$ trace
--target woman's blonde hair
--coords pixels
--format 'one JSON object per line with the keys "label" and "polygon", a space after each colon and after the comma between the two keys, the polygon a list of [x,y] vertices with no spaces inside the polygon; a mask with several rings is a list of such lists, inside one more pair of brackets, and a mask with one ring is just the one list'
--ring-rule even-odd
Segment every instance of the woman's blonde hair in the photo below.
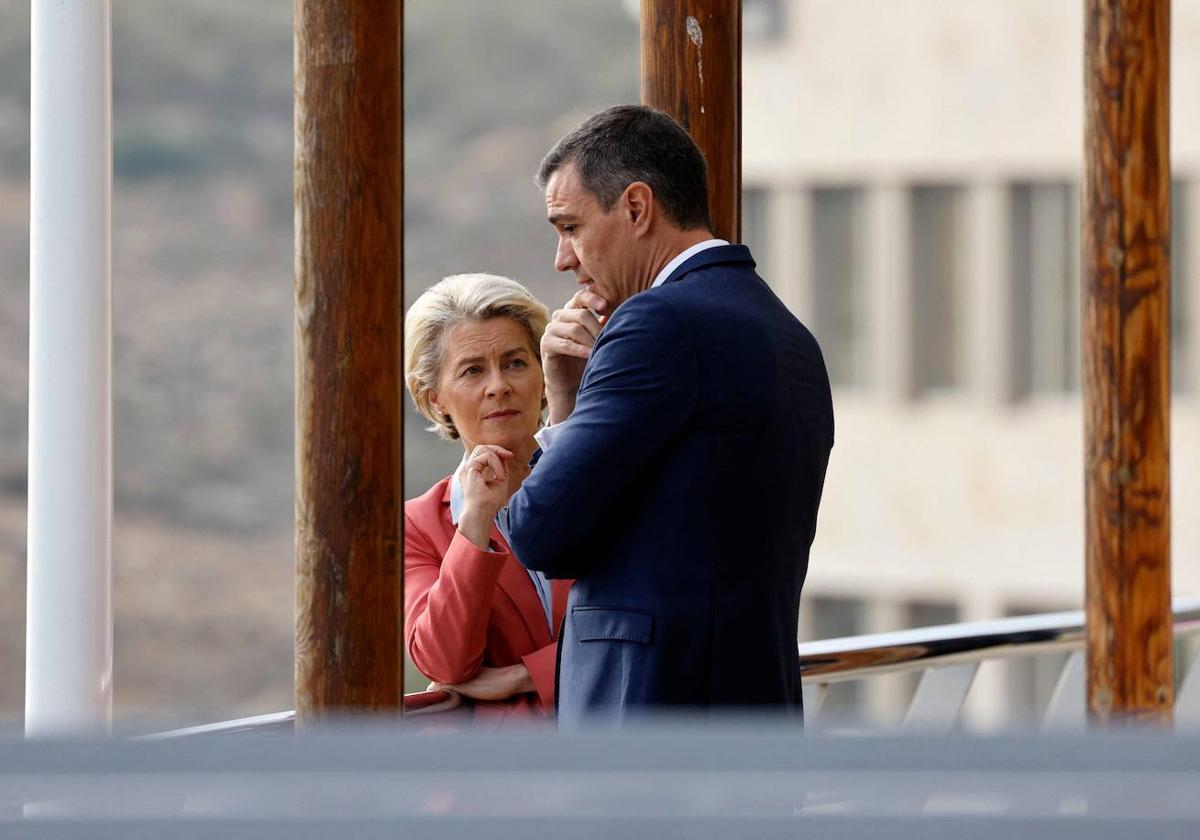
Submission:
{"label": "woman's blonde hair", "polygon": [[419,412],[433,423],[427,428],[445,439],[457,439],[459,435],[450,418],[434,411],[429,398],[430,392],[436,389],[440,374],[443,352],[443,338],[450,327],[463,322],[476,322],[498,317],[509,317],[521,324],[528,333],[531,350],[540,365],[539,345],[549,318],[548,310],[520,283],[505,277],[482,273],[450,275],[423,292],[406,313],[404,360],[406,386]]}

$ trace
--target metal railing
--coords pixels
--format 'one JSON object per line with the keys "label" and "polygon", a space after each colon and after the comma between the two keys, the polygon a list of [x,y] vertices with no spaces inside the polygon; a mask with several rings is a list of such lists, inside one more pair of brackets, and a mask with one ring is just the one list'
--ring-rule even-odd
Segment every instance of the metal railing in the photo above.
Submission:
{"label": "metal railing", "polygon": [[[963,623],[802,643],[800,649],[807,723],[818,722],[830,684],[901,672],[920,672],[920,679],[904,718],[904,727],[947,730],[956,725],[981,663],[1053,652],[1069,652],[1058,676],[1055,689],[1040,723],[1054,729],[1083,728],[1085,718],[1084,612],[1072,611],[970,623]],[[1188,661],[1175,705],[1176,723],[1188,726],[1200,726],[1200,650]],[[1177,641],[1200,635],[1200,598],[1181,598],[1174,600],[1174,633]]]}
{"label": "metal railing", "polygon": [[[291,733],[295,727],[295,710],[283,711],[149,734],[140,737],[149,740],[195,736],[199,735],[274,734]],[[426,690],[405,695],[403,703],[404,720],[430,718],[450,712],[461,706],[461,698],[445,690]]]}
{"label": "metal railing", "polygon": [[[831,684],[902,672],[921,674],[915,692],[905,714],[903,727],[927,730],[950,730],[956,726],[981,663],[1055,652],[1069,653],[1058,675],[1055,689],[1040,722],[1044,727],[1059,730],[1082,729],[1085,722],[1084,612],[1072,611],[970,623],[962,623],[801,643],[799,647],[807,724],[820,724],[822,707]],[[152,738],[216,734],[289,732],[294,726],[294,712],[287,711],[154,734]],[[1200,647],[1186,664],[1175,706],[1176,725],[1200,729]],[[1176,641],[1200,636],[1200,598],[1181,598],[1174,600],[1174,630]],[[405,695],[405,716],[434,716],[455,706],[446,692],[426,692]]]}

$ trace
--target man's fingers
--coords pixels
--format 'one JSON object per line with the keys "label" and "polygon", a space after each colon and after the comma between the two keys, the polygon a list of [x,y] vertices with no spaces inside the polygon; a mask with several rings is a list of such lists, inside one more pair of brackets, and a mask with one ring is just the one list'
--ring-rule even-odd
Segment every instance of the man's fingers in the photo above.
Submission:
{"label": "man's fingers", "polygon": [[602,328],[602,320],[585,306],[605,303],[599,296],[585,290],[577,293],[568,304],[567,308],[556,311],[546,328],[541,347],[544,357],[564,356],[586,360],[590,357],[591,350]]}
{"label": "man's fingers", "polygon": [[565,322],[553,322],[547,326],[546,332],[552,336],[587,346],[594,344],[600,328],[598,323],[588,324],[563,321]]}
{"label": "man's fingers", "polygon": [[544,353],[586,359],[590,357],[591,345],[584,345],[570,339],[557,336],[547,335],[543,337],[542,348]]}
{"label": "man's fingers", "polygon": [[577,327],[584,330],[594,338],[598,336],[605,316],[597,317],[590,309],[562,309],[554,312],[547,328],[562,327]]}
{"label": "man's fingers", "polygon": [[608,314],[608,301],[594,292],[587,289],[582,289],[575,294],[567,304],[567,309],[589,309],[599,314],[603,315]]}
{"label": "man's fingers", "polygon": [[591,349],[596,340],[594,332],[599,333],[599,324],[591,328],[581,323],[559,322],[550,322],[544,334],[542,344],[543,355],[563,355],[584,359],[589,358]]}

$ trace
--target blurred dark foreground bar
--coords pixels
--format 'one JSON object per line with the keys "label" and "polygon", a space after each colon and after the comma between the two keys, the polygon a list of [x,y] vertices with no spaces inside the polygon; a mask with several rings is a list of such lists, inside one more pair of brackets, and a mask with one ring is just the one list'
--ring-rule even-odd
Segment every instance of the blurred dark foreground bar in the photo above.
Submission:
{"label": "blurred dark foreground bar", "polygon": [[795,727],[768,720],[699,722],[662,721],[614,732],[437,735],[405,733],[383,725],[346,726],[299,735],[220,735],[155,740],[11,741],[0,743],[0,838],[376,838],[656,838],[840,837],[871,838],[1079,838],[1200,836],[1200,738],[1134,732],[1070,738],[807,737]]}

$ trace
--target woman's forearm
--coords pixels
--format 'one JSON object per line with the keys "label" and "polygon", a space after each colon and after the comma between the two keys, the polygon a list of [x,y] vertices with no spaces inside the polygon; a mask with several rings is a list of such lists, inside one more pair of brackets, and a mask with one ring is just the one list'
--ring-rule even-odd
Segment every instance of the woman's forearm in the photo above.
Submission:
{"label": "woman's forearm", "polygon": [[449,683],[469,679],[482,661],[486,644],[488,623],[496,584],[507,555],[482,549],[474,544],[461,532],[456,534],[447,548],[438,549],[411,523],[406,529],[405,580],[406,643],[413,662],[432,680]]}
{"label": "woman's forearm", "polygon": [[478,548],[485,551],[490,550],[490,542],[491,528],[494,521],[495,513],[491,514],[469,505],[460,518],[458,524],[458,531]]}
{"label": "woman's forearm", "polygon": [[455,684],[443,686],[473,699],[487,701],[505,700],[516,695],[535,692],[535,686],[528,670],[524,664],[518,663],[510,666],[496,667],[483,666],[469,680]]}

